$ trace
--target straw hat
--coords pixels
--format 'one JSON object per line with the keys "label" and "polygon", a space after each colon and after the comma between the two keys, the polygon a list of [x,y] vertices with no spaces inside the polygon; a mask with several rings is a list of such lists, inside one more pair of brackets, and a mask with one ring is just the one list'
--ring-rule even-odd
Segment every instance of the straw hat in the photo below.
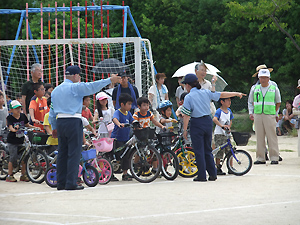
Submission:
{"label": "straw hat", "polygon": [[273,71],[273,68],[266,68],[268,67],[264,64],[262,65],[257,66],[256,70],[257,72],[256,73],[252,75],[252,77],[256,77],[260,69],[268,69],[270,73],[271,72]]}

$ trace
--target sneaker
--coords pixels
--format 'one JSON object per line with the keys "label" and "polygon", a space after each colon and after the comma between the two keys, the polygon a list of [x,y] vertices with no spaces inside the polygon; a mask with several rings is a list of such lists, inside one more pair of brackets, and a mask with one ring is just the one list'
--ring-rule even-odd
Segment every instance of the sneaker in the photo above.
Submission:
{"label": "sneaker", "polygon": [[254,162],[255,165],[262,164],[266,164],[266,162],[257,160],[257,161]]}
{"label": "sneaker", "polygon": [[123,174],[122,177],[122,181],[132,181],[132,178],[127,174]]}
{"label": "sneaker", "polygon": [[80,184],[84,183],[80,177],[78,177],[77,180],[77,185],[82,185]]}
{"label": "sneaker", "polygon": [[277,162],[279,161],[270,161],[272,162],[270,164],[274,165],[279,163]]}
{"label": "sneaker", "polygon": [[279,161],[282,161],[283,160],[281,156],[279,156]]}
{"label": "sneaker", "polygon": [[119,179],[113,175],[114,176],[112,176],[110,181],[119,181]]}
{"label": "sneaker", "polygon": [[226,175],[226,173],[222,171],[222,169],[221,168],[217,168],[217,175]]}
{"label": "sneaker", "polygon": [[27,175],[21,175],[20,177],[20,181],[29,182],[30,181]]}
{"label": "sneaker", "polygon": [[11,176],[7,176],[6,178],[6,182],[17,182],[17,181],[12,174]]}

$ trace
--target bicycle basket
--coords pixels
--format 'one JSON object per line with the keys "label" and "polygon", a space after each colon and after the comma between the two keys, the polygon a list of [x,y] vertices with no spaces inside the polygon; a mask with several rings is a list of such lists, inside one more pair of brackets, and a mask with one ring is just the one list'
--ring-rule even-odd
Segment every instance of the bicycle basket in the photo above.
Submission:
{"label": "bicycle basket", "polygon": [[113,144],[114,138],[101,138],[97,140],[93,140],[93,143],[95,147],[98,152],[110,152],[112,150],[113,146]]}
{"label": "bicycle basket", "polygon": [[49,135],[42,132],[35,132],[29,131],[28,134],[29,141],[33,144],[41,145],[45,145],[48,139]]}
{"label": "bicycle basket", "polygon": [[90,159],[96,158],[96,149],[89,149],[91,150],[83,151],[81,152],[82,156],[82,158],[86,161]]}
{"label": "bicycle basket", "polygon": [[135,136],[136,136],[138,140],[143,141],[147,141],[149,139],[153,139],[154,137],[155,129],[152,129],[148,127],[147,128],[139,129],[137,129],[133,131]]}
{"label": "bicycle basket", "polygon": [[246,146],[248,143],[248,141],[251,136],[251,134],[246,132],[231,132],[233,136],[234,141],[235,141],[238,146]]}
{"label": "bicycle basket", "polygon": [[168,132],[164,133],[160,133],[156,135],[158,139],[159,142],[166,146],[170,146],[172,143],[173,137],[177,135],[176,134],[172,132]]}

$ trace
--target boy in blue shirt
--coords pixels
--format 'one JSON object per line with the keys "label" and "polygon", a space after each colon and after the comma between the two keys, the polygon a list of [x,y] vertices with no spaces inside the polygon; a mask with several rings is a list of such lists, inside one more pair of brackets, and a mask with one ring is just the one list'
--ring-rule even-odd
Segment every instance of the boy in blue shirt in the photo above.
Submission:
{"label": "boy in blue shirt", "polygon": [[[228,128],[230,130],[232,123],[233,115],[229,107],[230,107],[231,103],[231,98],[220,98],[219,101],[221,103],[221,107],[217,109],[217,110],[214,116],[213,121],[216,125],[214,132],[214,139],[216,147],[218,147],[227,142],[227,137],[226,137],[224,128]],[[219,151],[216,155],[216,159],[217,175],[223,175],[227,174],[225,173],[221,170],[220,164],[220,161],[223,157],[224,152],[226,152],[227,153],[230,149],[228,145],[227,147]]]}
{"label": "boy in blue shirt", "polygon": [[[129,94],[123,93],[119,95],[119,102],[120,108],[114,112],[113,119],[112,121],[114,122],[115,126],[113,131],[112,132],[111,137],[116,139],[115,140],[114,147],[117,148],[123,146],[130,138],[130,127],[124,127],[124,124],[131,124],[134,120],[130,111],[132,105],[133,99]],[[129,168],[129,155],[127,152],[123,158],[122,157],[121,167],[123,171],[122,180],[125,181],[131,181],[132,177],[128,174],[127,175],[127,171]],[[118,152],[117,155],[122,155],[123,152]]]}

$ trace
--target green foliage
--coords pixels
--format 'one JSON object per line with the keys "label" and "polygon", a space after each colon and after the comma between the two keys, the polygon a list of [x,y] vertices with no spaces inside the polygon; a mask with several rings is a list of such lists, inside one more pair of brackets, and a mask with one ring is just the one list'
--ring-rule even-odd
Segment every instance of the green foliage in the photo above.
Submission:
{"label": "green foliage", "polygon": [[253,120],[252,122],[249,118],[249,114],[247,113],[243,114],[234,114],[234,118],[232,123],[232,127],[231,129],[235,131],[242,132],[253,132],[252,128]]}

